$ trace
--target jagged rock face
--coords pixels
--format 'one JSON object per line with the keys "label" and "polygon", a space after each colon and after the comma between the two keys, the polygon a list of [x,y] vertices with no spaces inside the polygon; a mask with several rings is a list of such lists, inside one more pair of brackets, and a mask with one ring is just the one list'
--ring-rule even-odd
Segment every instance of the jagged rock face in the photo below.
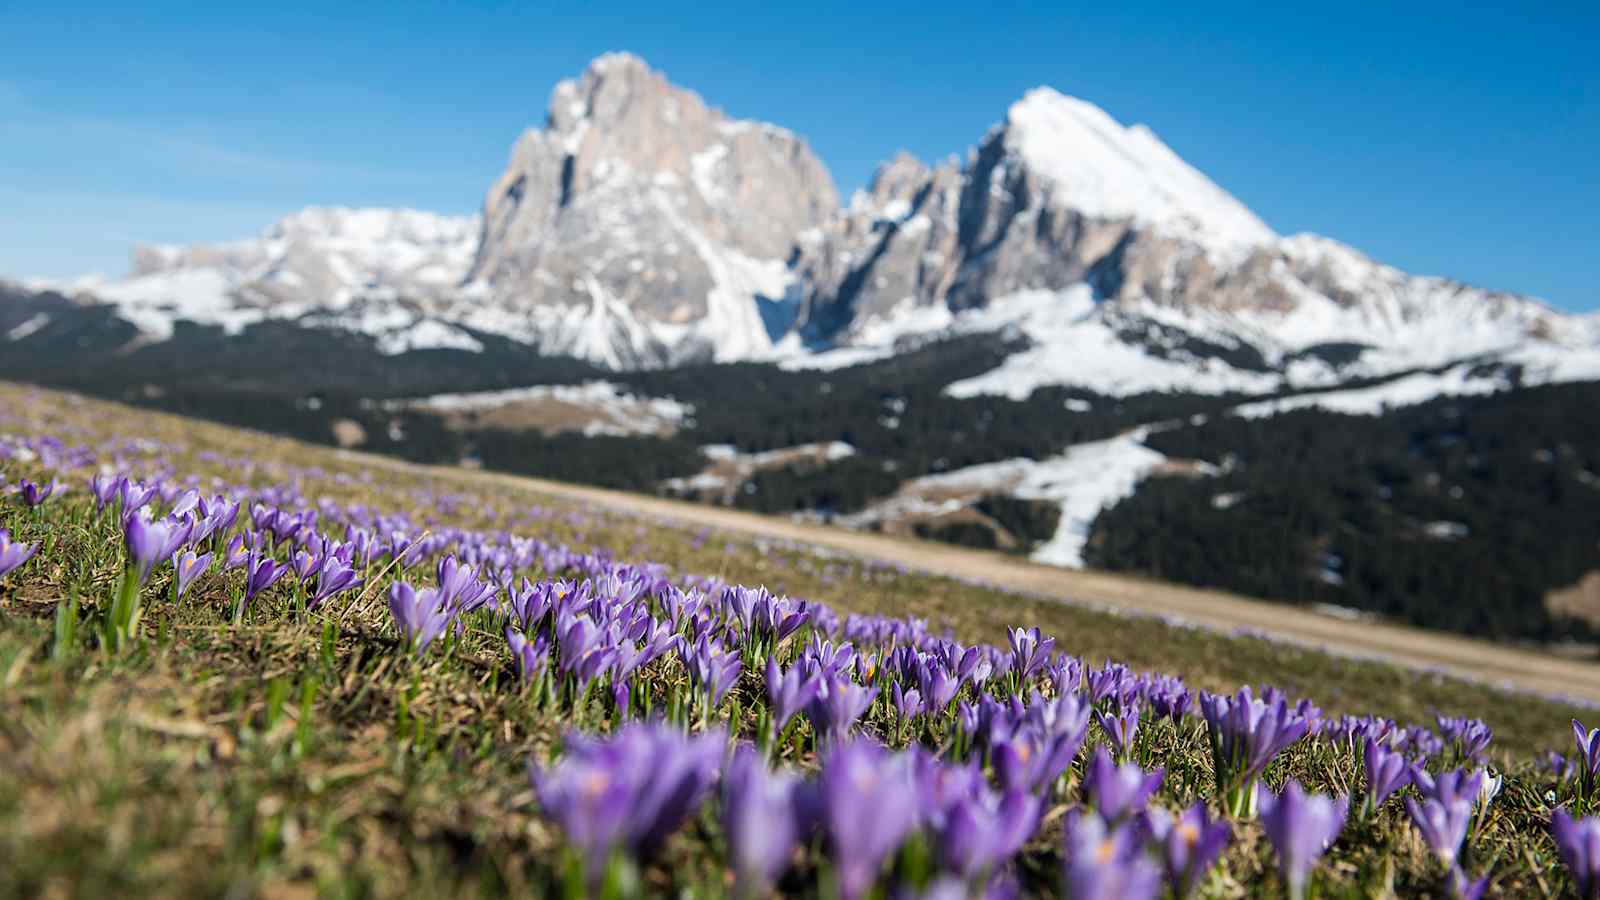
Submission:
{"label": "jagged rock face", "polygon": [[823,228],[805,235],[797,252],[796,271],[805,287],[800,323],[810,339],[824,343],[847,334],[851,323],[889,315],[897,309],[938,304],[948,291],[961,258],[956,217],[960,203],[961,175],[954,162],[932,169],[904,153],[880,168],[866,192],[857,195],[849,208]]}
{"label": "jagged rock face", "polygon": [[[547,126],[521,136],[507,169],[485,198],[482,239],[471,276],[507,314],[532,307],[579,308],[592,312],[590,333],[574,333],[572,340],[617,342],[618,363],[637,350],[663,357],[633,362],[668,362],[700,356],[731,358],[753,355],[771,342],[752,295],[784,292],[786,279],[781,269],[799,234],[828,220],[839,206],[829,173],[796,135],[775,126],[729,119],[692,92],[674,86],[633,56],[609,55],[596,60],[579,79],[558,84],[551,96]],[[640,347],[641,331],[657,337],[655,350]]]}
{"label": "jagged rock face", "polygon": [[849,340],[854,331],[892,313],[939,306],[952,312],[983,307],[990,299],[1026,289],[1060,290],[1089,279],[1139,236],[1131,220],[1090,217],[1076,209],[1055,183],[1020,159],[1008,145],[1004,128],[991,133],[963,167],[953,162],[930,169],[903,155],[880,169],[868,191],[856,197],[850,208],[817,239],[803,243],[799,268],[808,286],[804,325],[815,339]]}

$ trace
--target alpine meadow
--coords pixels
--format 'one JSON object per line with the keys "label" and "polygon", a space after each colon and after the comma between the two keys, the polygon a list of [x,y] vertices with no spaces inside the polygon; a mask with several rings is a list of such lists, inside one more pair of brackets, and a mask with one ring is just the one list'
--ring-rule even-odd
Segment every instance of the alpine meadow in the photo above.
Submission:
{"label": "alpine meadow", "polygon": [[[511,3],[365,10],[288,5],[271,12],[86,9],[70,35],[42,11],[0,10],[0,128],[0,195],[27,227],[0,226],[0,267],[50,263],[0,280],[0,897],[1020,900],[1600,897],[1600,310],[1406,269],[1454,253],[1464,273],[1593,291],[1592,253],[1568,253],[1587,181],[1558,177],[1573,146],[1590,146],[1592,66],[1564,54],[1586,17],[1548,12],[1489,28],[1469,10],[1438,11],[1423,41],[1400,14],[1309,40],[1274,12],[1014,8],[960,20],[920,8],[890,38],[863,23],[886,9],[708,10],[528,10]],[[1364,249],[1293,226],[1312,209]],[[125,274],[89,274],[107,245],[132,256]]]}

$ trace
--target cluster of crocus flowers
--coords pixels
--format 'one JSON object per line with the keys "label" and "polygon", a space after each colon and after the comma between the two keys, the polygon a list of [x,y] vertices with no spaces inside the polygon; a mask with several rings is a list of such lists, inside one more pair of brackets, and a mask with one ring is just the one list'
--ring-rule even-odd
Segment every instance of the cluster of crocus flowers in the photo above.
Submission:
{"label": "cluster of crocus flowers", "polygon": [[1285,749],[1307,735],[1311,727],[1311,719],[1292,707],[1282,696],[1270,700],[1257,699],[1246,686],[1232,697],[1206,693],[1200,696],[1200,706],[1206,722],[1212,754],[1215,781],[1225,809],[1233,817],[1251,817],[1256,812],[1257,781],[1270,763]]}
{"label": "cluster of crocus flowers", "polygon": [[1065,851],[1063,855],[1062,895],[1070,900],[1154,900],[1162,884],[1162,870],[1145,850],[1140,839],[1140,831],[1134,823],[1110,824],[1095,812],[1073,814],[1065,829]]}
{"label": "cluster of crocus flowers", "polygon": [[427,649],[448,627],[454,616],[436,589],[426,588],[419,591],[404,581],[392,584],[389,593],[389,608],[400,633],[403,645],[413,654],[421,656]]}
{"label": "cluster of crocus flowers", "polygon": [[1369,736],[1365,741],[1362,755],[1366,790],[1362,797],[1360,814],[1363,819],[1371,818],[1390,796],[1411,782],[1412,776],[1410,764],[1403,755]]}
{"label": "cluster of crocus flowers", "polygon": [[543,810],[561,824],[570,844],[580,852],[590,887],[599,887],[618,850],[637,857],[655,850],[687,817],[697,811],[718,774],[727,737],[717,732],[688,736],[674,727],[658,724],[633,723],[605,741],[571,734],[563,757],[549,769],[531,769],[532,782]]}
{"label": "cluster of crocus flowers", "polygon": [[[1431,774],[1412,762],[1438,767],[1484,756],[1493,735],[1478,719],[1438,718],[1439,733],[1374,717],[1331,717],[1269,689],[1226,696],[1193,692],[1180,680],[1109,662],[1092,666],[1061,652],[1039,629],[1011,629],[1004,646],[965,645],[917,620],[835,613],[826,606],[628,563],[502,532],[474,532],[306,499],[291,488],[244,490],[206,497],[190,482],[102,476],[90,482],[95,505],[122,526],[131,582],[143,586],[170,560],[174,600],[190,597],[214,564],[243,587],[239,617],[276,584],[305,617],[341,594],[385,589],[401,654],[422,656],[443,646],[441,665],[485,635],[505,639],[490,682],[615,733],[610,737],[572,735],[563,758],[534,772],[541,813],[559,824],[576,859],[578,897],[605,893],[612,874],[654,854],[669,833],[691,819],[724,832],[729,882],[741,896],[768,896],[797,859],[839,898],[877,896],[887,879],[895,896],[1005,896],[1019,884],[1053,881],[1052,866],[1013,862],[1026,846],[1061,837],[1060,893],[1075,897],[1190,896],[1203,888],[1235,829],[1249,834],[1257,801],[1287,889],[1302,892],[1343,823],[1347,801],[1308,793],[1292,780],[1277,794],[1262,788],[1279,753],[1302,739],[1358,759],[1366,779],[1352,798],[1369,818],[1399,794],[1415,831],[1444,872],[1443,892],[1464,896],[1483,887],[1460,870],[1480,840],[1471,832],[1500,782],[1486,771]],[[1192,767],[1141,768],[1165,742],[1196,739],[1195,718],[1203,715],[1218,791],[1179,812],[1161,807],[1157,795],[1195,796]],[[1599,738],[1575,723],[1587,795],[1592,792]],[[0,563],[35,552],[0,530]],[[1580,851],[1592,828],[1583,819],[1563,827]],[[718,730],[719,711],[749,745]],[[241,530],[232,527],[244,503],[250,506]],[[412,587],[432,570],[435,586]],[[785,766],[798,759],[813,775]]]}

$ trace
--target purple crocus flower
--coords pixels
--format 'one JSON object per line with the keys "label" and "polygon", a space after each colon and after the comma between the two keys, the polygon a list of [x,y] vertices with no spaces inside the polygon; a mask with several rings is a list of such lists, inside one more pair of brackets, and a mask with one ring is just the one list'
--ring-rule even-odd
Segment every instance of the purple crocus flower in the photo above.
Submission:
{"label": "purple crocus flower", "polygon": [[1254,812],[1256,781],[1270,763],[1281,751],[1308,734],[1310,724],[1305,717],[1292,710],[1281,696],[1271,703],[1255,698],[1247,686],[1232,697],[1204,693],[1200,698],[1200,704],[1207,726],[1218,790],[1223,794],[1224,806],[1230,815],[1247,817]]}
{"label": "purple crocus flower", "polygon": [[1390,795],[1411,782],[1411,772],[1403,755],[1382,745],[1369,736],[1365,741],[1363,762],[1366,778],[1366,792],[1363,799],[1362,817],[1371,817]]}
{"label": "purple crocus flower", "polygon": [[1412,820],[1426,843],[1444,865],[1448,867],[1454,867],[1462,843],[1465,838],[1473,813],[1472,803],[1463,798],[1443,800],[1433,798],[1425,799],[1420,803],[1407,796],[1405,804]]}
{"label": "purple crocus flower", "polygon": [[1126,759],[1133,747],[1134,740],[1138,730],[1140,719],[1140,711],[1137,704],[1128,704],[1115,714],[1098,711],[1094,713],[1095,720],[1110,741],[1118,760]]}
{"label": "purple crocus flower", "polygon": [[1306,794],[1297,780],[1290,778],[1281,793],[1276,795],[1264,792],[1260,821],[1277,854],[1280,874],[1286,886],[1289,896],[1295,900],[1304,896],[1307,880],[1313,867],[1343,829],[1348,809],[1348,799]]}
{"label": "purple crocus flower", "polygon": [[1008,629],[1008,637],[1012,653],[1011,664],[1012,672],[1017,678],[1019,685],[1025,685],[1032,676],[1048,664],[1056,641],[1051,637],[1043,637],[1038,627],[1029,629],[1013,628]]}
{"label": "purple crocus flower", "polygon": [[864,740],[840,741],[824,759],[819,783],[823,820],[834,859],[840,900],[858,900],[871,888],[886,857],[897,848],[916,823],[918,800],[911,755],[889,755],[881,746]]}
{"label": "purple crocus flower", "polygon": [[775,646],[810,621],[813,615],[809,605],[803,602],[797,603],[785,597],[775,597],[762,590],[753,603],[751,624],[756,634],[764,636]]}
{"label": "purple crocus flower", "polygon": [[453,616],[443,603],[437,591],[433,589],[416,590],[404,582],[396,582],[391,588],[389,594],[389,606],[404,643],[420,657],[431,643],[445,631]]}
{"label": "purple crocus flower", "polygon": [[530,642],[524,635],[508,624],[504,633],[522,682],[526,683],[542,674],[548,666],[550,647],[544,633],[537,634],[535,640]]}
{"label": "purple crocus flower", "polygon": [[[584,690],[600,674],[611,666],[615,654],[613,648],[605,644],[605,634],[586,616],[577,616],[559,632],[558,645],[560,652],[560,667],[563,674],[573,677],[579,689]],[[459,608],[449,607],[441,596],[438,602],[453,617]]]}
{"label": "purple crocus flower", "polygon": [[39,547],[38,542],[25,544],[13,541],[10,532],[6,529],[0,527],[0,577],[4,576],[27,562],[37,551]]}
{"label": "purple crocus flower", "polygon": [[536,629],[553,607],[556,597],[554,583],[546,581],[536,584],[524,577],[516,588],[507,588],[507,599],[512,615],[516,618],[523,629],[531,631]]}
{"label": "purple crocus flower", "polygon": [[120,489],[121,512],[124,516],[132,515],[145,507],[154,499],[158,492],[158,485],[133,482],[126,479],[120,479]]}
{"label": "purple crocus flower", "polygon": [[770,772],[758,754],[746,745],[736,753],[724,776],[722,786],[722,815],[739,893],[743,896],[759,896],[781,874],[788,864],[799,839],[796,805],[798,780],[792,775]]}
{"label": "purple crocus flower", "polygon": [[1046,734],[1030,723],[1002,739],[995,740],[991,745],[991,760],[1000,785],[1007,790],[1040,790],[1055,781],[1071,764],[1082,746],[1085,730],[1073,728]]}
{"label": "purple crocus flower", "polygon": [[1448,805],[1458,801],[1466,802],[1470,806],[1476,804],[1483,793],[1488,773],[1482,769],[1459,769],[1432,775],[1420,766],[1413,765],[1411,769],[1413,783],[1422,798],[1437,800]]}
{"label": "purple crocus flower", "polygon": [[1566,867],[1576,895],[1585,900],[1600,900],[1600,818],[1590,817],[1574,820],[1564,808],[1556,808],[1551,815],[1550,829],[1560,856]]}
{"label": "purple crocus flower", "polygon": [[665,724],[631,723],[607,739],[569,735],[565,755],[557,764],[542,772],[530,766],[530,778],[543,810],[560,824],[569,842],[586,855],[591,879],[597,881],[612,850],[620,848],[637,855],[654,849],[702,805],[721,761],[725,736],[717,731],[691,737]]}
{"label": "purple crocus flower", "polygon": [[1461,759],[1481,760],[1492,740],[1493,732],[1483,721],[1474,718],[1458,717],[1446,717],[1441,715],[1435,717],[1439,729],[1439,733],[1446,742],[1454,745]]}
{"label": "purple crocus flower", "polygon": [[766,687],[772,713],[774,735],[781,734],[792,717],[813,700],[821,687],[821,677],[814,674],[806,678],[799,665],[791,666],[787,671],[780,669],[775,656],[768,656],[765,675]]}
{"label": "purple crocus flower", "polygon": [[682,657],[692,683],[703,693],[711,708],[718,706],[736,682],[742,670],[742,663],[738,654],[730,651],[708,636],[702,636]]}
{"label": "purple crocus flower", "polygon": [[908,723],[923,712],[923,701],[920,693],[916,688],[904,689],[897,680],[892,686],[891,697],[896,712],[902,724]]}
{"label": "purple crocus flower", "polygon": [[120,498],[125,478],[102,473],[93,476],[90,481],[90,491],[95,501],[97,512],[103,512],[107,506]]}
{"label": "purple crocus flower", "polygon": [[248,560],[250,548],[245,535],[241,533],[233,536],[229,541],[224,552],[222,563],[222,570],[226,571],[244,566]]}
{"label": "purple crocus flower", "polygon": [[325,557],[318,571],[317,585],[307,604],[308,610],[314,610],[321,604],[337,594],[362,587],[364,582],[351,567],[332,555]]}
{"label": "purple crocus flower", "polygon": [[1158,790],[1164,778],[1164,770],[1159,768],[1149,774],[1134,763],[1116,765],[1103,747],[1096,747],[1085,774],[1084,789],[1087,802],[1105,821],[1112,823],[1120,822],[1140,812],[1153,794]]}
{"label": "purple crocus flower", "polygon": [[290,559],[289,567],[295,574],[298,581],[303,585],[308,584],[312,575],[316,573],[323,561],[316,555],[303,549],[295,552]]}
{"label": "purple crocus flower", "polygon": [[1203,878],[1212,868],[1231,838],[1231,830],[1227,822],[1212,819],[1205,803],[1201,800],[1175,817],[1159,807],[1147,810],[1140,817],[1141,826],[1152,842],[1156,844],[1174,895],[1181,899],[1192,895],[1199,887]]}
{"label": "purple crocus flower", "polygon": [[1573,719],[1572,724],[1578,752],[1578,770],[1580,775],[1582,791],[1585,798],[1590,798],[1594,796],[1597,778],[1600,778],[1600,728],[1586,730],[1579,720]]}
{"label": "purple crocus flower", "polygon": [[977,789],[964,792],[944,811],[934,830],[939,862],[951,871],[970,881],[986,873],[991,873],[1011,859],[1022,847],[1033,833],[1042,812],[1042,800],[1038,795],[1024,791],[1011,791],[999,796],[980,784]]}
{"label": "purple crocus flower", "polygon": [[174,557],[173,562],[175,573],[175,597],[180,599],[194,580],[208,570],[213,558],[211,553],[197,554],[191,550],[186,550]]}
{"label": "purple crocus flower", "polygon": [[919,689],[928,711],[935,712],[947,709],[961,687],[960,681],[947,670],[942,663],[935,661],[919,661],[916,673]]}
{"label": "purple crocus flower", "polygon": [[253,550],[246,564],[246,588],[243,600],[247,603],[279,580],[289,569],[269,556]]}
{"label": "purple crocus flower", "polygon": [[1095,813],[1072,813],[1066,824],[1063,876],[1063,896],[1072,900],[1148,900],[1155,897],[1161,886],[1161,871],[1143,850],[1136,829],[1128,822],[1113,828]]}
{"label": "purple crocus flower", "polygon": [[53,479],[42,484],[36,483],[26,479],[20,479],[19,484],[20,494],[25,504],[30,508],[36,508],[44,503],[63,485],[59,482]]}
{"label": "purple crocus flower", "polygon": [[1469,879],[1459,866],[1451,868],[1447,874],[1446,881],[1453,900],[1479,900],[1485,892],[1489,881],[1488,876],[1484,876],[1475,880]]}
{"label": "purple crocus flower", "polygon": [[845,679],[823,679],[817,693],[806,707],[806,713],[819,737],[826,739],[842,738],[871,705],[877,694],[877,686],[867,688]]}
{"label": "purple crocus flower", "polygon": [[158,561],[171,557],[176,548],[163,554],[173,542],[177,528],[173,523],[166,521],[153,521],[145,519],[142,515],[136,513],[126,517],[123,526],[125,547],[138,584],[144,584]]}

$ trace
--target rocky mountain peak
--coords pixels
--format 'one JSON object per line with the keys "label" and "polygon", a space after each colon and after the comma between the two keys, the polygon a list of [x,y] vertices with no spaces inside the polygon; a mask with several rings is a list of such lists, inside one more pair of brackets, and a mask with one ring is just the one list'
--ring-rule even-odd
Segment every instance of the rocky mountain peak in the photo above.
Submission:
{"label": "rocky mountain peak", "polygon": [[471,277],[499,318],[522,316],[538,334],[541,347],[624,366],[665,364],[693,358],[743,358],[770,350],[774,335],[758,304],[782,300],[790,281],[784,266],[798,235],[831,219],[839,202],[829,173],[799,137],[773,125],[730,118],[629,54],[608,54],[553,90],[545,127],[528,131],[517,143],[507,169],[485,197],[482,237]]}
{"label": "rocky mountain peak", "polygon": [[1000,141],[1013,159],[1047,182],[1051,200],[1089,217],[1108,220],[1127,219],[1208,244],[1230,244],[1246,248],[1274,242],[1276,234],[1249,209],[1177,155],[1144,125],[1124,126],[1095,104],[1041,86],[1028,92],[1008,109],[1005,122],[989,139]]}

